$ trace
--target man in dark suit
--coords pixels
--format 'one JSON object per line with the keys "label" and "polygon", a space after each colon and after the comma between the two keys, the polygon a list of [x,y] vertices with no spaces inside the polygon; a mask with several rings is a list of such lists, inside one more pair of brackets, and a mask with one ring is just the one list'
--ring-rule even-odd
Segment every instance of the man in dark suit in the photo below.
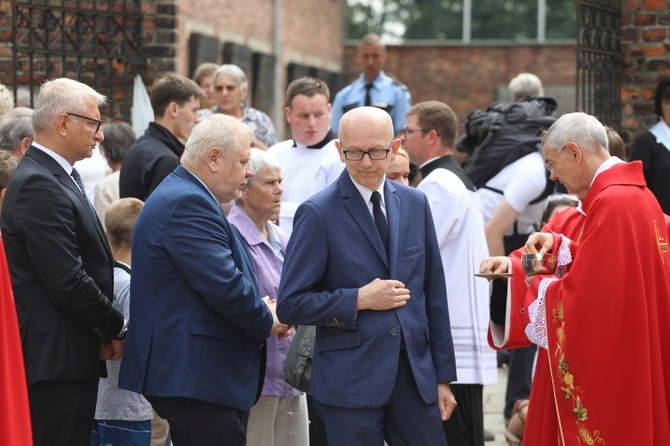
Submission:
{"label": "man in dark suit", "polygon": [[254,173],[249,164],[253,131],[248,126],[225,114],[216,114],[197,125],[188,140],[179,166],[159,186],[148,199],[136,223],[132,246],[133,276],[131,283],[130,323],[119,383],[120,387],[143,394],[152,404],[156,412],[170,423],[172,440],[175,446],[245,445],[248,412],[260,394],[265,368],[265,341],[269,335],[290,333],[289,327],[278,322],[274,312],[275,303],[261,299],[252,262],[240,236],[228,221],[220,206],[238,197],[240,187]]}
{"label": "man in dark suit", "polygon": [[80,176],[73,167],[74,162],[91,156],[95,144],[103,140],[99,108],[106,98],[84,84],[63,78],[45,82],[37,98],[33,118],[35,137],[10,182],[3,202],[1,224],[20,327],[27,376],[33,432],[35,445],[88,446],[96,402],[99,377],[107,374],[100,359],[119,359],[125,324],[122,314],[112,307],[113,285],[113,258],[102,227],[84,191]]}
{"label": "man in dark suit", "polygon": [[383,445],[383,437],[391,444],[446,445],[441,420],[449,417],[456,405],[448,383],[456,380],[455,363],[443,269],[428,201],[421,192],[385,180],[385,171],[399,148],[400,140],[394,140],[391,118],[383,110],[363,106],[346,113],[342,119],[337,147],[346,169],[337,181],[302,204],[296,214],[293,234],[289,243],[279,292],[278,315],[284,322],[317,326],[310,389],[317,409],[325,422],[329,445]]}

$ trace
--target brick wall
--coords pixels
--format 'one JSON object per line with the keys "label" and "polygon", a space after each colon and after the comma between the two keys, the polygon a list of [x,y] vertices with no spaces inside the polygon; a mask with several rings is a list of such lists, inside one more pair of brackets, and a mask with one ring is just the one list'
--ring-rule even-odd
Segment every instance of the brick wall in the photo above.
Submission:
{"label": "brick wall", "polygon": [[[111,0],[107,2],[81,2],[65,4],[67,11],[62,10],[63,2],[52,0],[32,1],[31,6],[36,11],[50,11],[49,57],[44,56],[45,45],[38,41],[45,38],[44,25],[41,15],[22,7],[20,22],[25,24],[21,32],[22,46],[30,39],[27,23],[30,22],[30,29],[35,29],[37,37],[33,37],[34,46],[39,50],[30,60],[28,50],[20,51],[18,71],[14,69],[12,46],[12,17],[15,11],[11,0],[0,0],[0,82],[11,87],[17,82],[18,86],[37,87],[47,78],[66,76],[87,83],[111,99],[110,106],[102,109],[103,114],[109,118],[129,118],[129,111],[132,104],[132,82],[135,73],[142,72],[145,83],[151,84],[155,78],[163,72],[175,70],[175,62],[177,35],[175,28],[175,0],[153,0],[143,1],[138,10],[134,3],[121,0]],[[141,31],[138,44],[141,48],[141,56],[126,48],[115,49],[116,43],[134,34],[131,24],[136,24]],[[85,37],[78,37],[76,33],[77,13],[74,9],[78,3],[85,18],[82,27]],[[121,52],[130,58],[130,64],[126,67],[117,55]],[[121,13],[124,9],[134,17],[124,22]],[[110,10],[113,14],[114,26],[107,21]],[[96,30],[97,39],[91,38],[91,26]],[[86,55],[81,60],[77,57],[80,53]],[[49,9],[44,5],[55,5]],[[140,12],[139,20],[134,21]]]}
{"label": "brick wall", "polygon": [[[178,16],[180,40],[178,46],[177,71],[184,75],[188,75],[188,41],[190,33],[197,33],[219,38],[221,43],[230,42],[249,47],[252,51],[268,54],[273,54],[274,30],[274,0],[181,0]],[[342,61],[343,21],[346,0],[282,0],[281,22],[282,64],[296,63],[315,66],[333,71],[339,70]],[[222,54],[213,54],[213,61],[222,62]]]}
{"label": "brick wall", "polygon": [[[385,67],[385,73],[406,84],[411,92],[414,103],[430,100],[438,100],[449,104],[457,114],[462,123],[469,110],[476,108],[485,109],[492,101],[503,99],[500,93],[514,76],[522,72],[532,72],[542,79],[547,95],[551,87],[565,87],[573,92],[576,78],[576,48],[574,42],[569,42],[539,45],[498,42],[494,44],[476,43],[470,45],[437,43],[410,43],[397,46],[387,46],[388,58]],[[348,42],[345,51],[345,73],[352,79],[359,75],[359,68],[355,60],[356,42]]]}
{"label": "brick wall", "polygon": [[623,83],[622,94],[622,126],[624,130],[624,141],[631,142],[634,135],[646,129],[656,122],[657,118],[654,113],[653,99],[655,90],[659,77],[670,75],[670,0],[622,0],[623,15],[622,20]]}

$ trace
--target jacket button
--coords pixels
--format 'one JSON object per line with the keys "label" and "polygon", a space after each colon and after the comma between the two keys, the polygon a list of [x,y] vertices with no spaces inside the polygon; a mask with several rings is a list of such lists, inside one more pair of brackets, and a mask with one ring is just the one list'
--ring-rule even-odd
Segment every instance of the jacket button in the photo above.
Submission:
{"label": "jacket button", "polygon": [[392,328],[390,332],[391,335],[394,336],[398,335],[399,331],[397,328]]}
{"label": "jacket button", "polygon": [[523,309],[522,307],[519,311],[521,312],[519,313],[524,313],[525,311],[524,307]]}

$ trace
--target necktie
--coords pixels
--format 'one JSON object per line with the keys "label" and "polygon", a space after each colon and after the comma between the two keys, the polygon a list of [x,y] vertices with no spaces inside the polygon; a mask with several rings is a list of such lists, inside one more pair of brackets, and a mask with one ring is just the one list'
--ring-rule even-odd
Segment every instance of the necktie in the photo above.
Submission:
{"label": "necktie", "polygon": [[81,177],[78,171],[77,170],[73,168],[71,175],[77,184],[85,199],[89,207],[90,207],[94,214],[95,214],[95,210],[92,203],[89,200],[85,191]]}
{"label": "necktie", "polygon": [[376,226],[387,253],[388,255],[388,232],[387,221],[383,212],[381,208],[381,196],[378,191],[374,191],[371,197],[371,201],[373,205],[373,214]]}
{"label": "necktie", "polygon": [[371,100],[370,91],[373,86],[373,84],[371,83],[369,83],[365,85],[366,93],[364,106],[369,106],[372,104]]}

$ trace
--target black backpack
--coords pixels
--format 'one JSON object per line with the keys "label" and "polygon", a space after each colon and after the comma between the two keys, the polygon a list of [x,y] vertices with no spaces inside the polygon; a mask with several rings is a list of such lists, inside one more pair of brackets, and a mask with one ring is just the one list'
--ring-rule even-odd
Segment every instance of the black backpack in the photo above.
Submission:
{"label": "black backpack", "polygon": [[[487,182],[506,166],[531,153],[541,150],[541,141],[545,132],[557,119],[553,114],[557,106],[555,99],[541,97],[527,97],[517,102],[506,105],[495,102],[488,107],[486,111],[474,110],[469,113],[466,122],[466,134],[457,142],[456,149],[470,154],[463,168],[477,188],[484,188]],[[547,171],[547,187],[540,196],[531,202],[531,204],[539,202],[553,192],[555,184],[549,180],[550,172]],[[486,188],[499,192],[491,188]]]}

